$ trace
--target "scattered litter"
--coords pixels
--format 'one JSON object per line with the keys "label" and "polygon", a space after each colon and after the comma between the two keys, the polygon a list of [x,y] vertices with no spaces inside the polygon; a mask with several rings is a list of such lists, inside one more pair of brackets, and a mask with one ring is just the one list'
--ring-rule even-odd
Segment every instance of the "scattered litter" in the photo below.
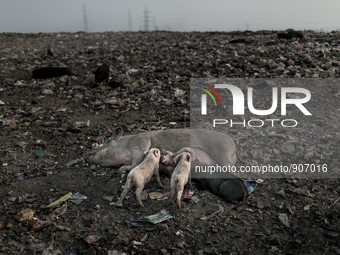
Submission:
{"label": "scattered litter", "polygon": [[64,112],[69,108],[60,108],[55,111],[57,112]]}
{"label": "scattered litter", "polygon": [[126,218],[126,220],[125,221],[128,227],[128,228],[133,227],[143,227],[148,225],[148,221],[147,221],[143,218],[138,219],[131,217],[130,218]]}
{"label": "scattered litter", "polygon": [[69,193],[57,200],[47,206],[48,207],[54,207],[59,205],[63,202],[69,200],[67,199],[71,198],[72,194],[72,192],[69,192]]}
{"label": "scattered litter", "polygon": [[147,238],[147,234],[145,234],[145,235],[141,240],[141,242],[145,242]]}
{"label": "scattered litter", "polygon": [[177,237],[178,236],[181,235],[183,232],[184,231],[180,230],[175,233]]}
{"label": "scattered litter", "polygon": [[192,200],[192,196],[194,192],[194,191],[189,190],[187,193],[186,191],[186,193],[182,199],[181,198],[182,202],[184,200]]}
{"label": "scattered litter", "polygon": [[162,193],[154,192],[150,192],[152,193],[148,193],[148,194],[151,199],[164,200],[171,196],[171,192]]}
{"label": "scattered litter", "polygon": [[97,241],[102,238],[102,236],[96,235],[90,235],[88,236],[84,239],[84,240],[89,244],[93,243]]}
{"label": "scattered litter", "polygon": [[5,105],[5,103],[4,102],[0,100],[0,105]]}
{"label": "scattered litter", "polygon": [[128,255],[124,252],[123,252],[115,250],[109,250],[107,255]]}
{"label": "scattered litter", "polygon": [[311,205],[307,205],[305,206],[304,207],[305,212],[306,211],[310,209]]}
{"label": "scattered litter", "polygon": [[244,182],[244,184],[247,189],[249,194],[253,192],[254,190],[255,192],[255,187],[254,187],[248,182]]}
{"label": "scattered litter", "polygon": [[75,128],[89,127],[90,125],[90,121],[89,119],[86,123],[84,122],[75,122],[74,125]]}
{"label": "scattered litter", "polygon": [[279,219],[283,225],[289,228],[290,227],[289,225],[288,218],[287,214],[279,214]]}
{"label": "scattered litter", "polygon": [[132,246],[139,245],[145,245],[141,242],[135,241],[132,241],[132,244],[131,242]]}
{"label": "scattered litter", "polygon": [[299,50],[303,49],[303,46],[299,45],[295,45],[294,48],[295,49]]}
{"label": "scattered litter", "polygon": [[308,192],[307,187],[301,187],[299,188],[298,188],[291,190],[293,192],[300,195],[304,195],[308,197],[312,197],[311,198],[313,197],[309,191]]}
{"label": "scattered litter", "polygon": [[108,205],[113,205],[117,207],[123,207],[123,204],[119,204],[114,202],[112,202]]}
{"label": "scattered litter", "polygon": [[23,221],[28,221],[33,220],[34,214],[34,212],[30,209],[26,208],[28,209],[25,209],[19,212],[15,217],[16,220],[20,222]]}
{"label": "scattered litter", "polygon": [[73,160],[71,161],[67,163],[66,162],[66,167],[69,168],[74,165],[78,164],[78,160]]}
{"label": "scattered litter", "polygon": [[87,199],[87,196],[83,195],[82,195],[78,192],[76,192],[76,193],[72,195],[70,199],[85,200]]}
{"label": "scattered litter", "polygon": [[261,179],[257,179],[256,182],[257,183],[259,184],[264,182],[265,181]]}
{"label": "scattered litter", "polygon": [[197,203],[201,200],[196,196],[193,196],[191,200],[195,203]]}
{"label": "scattered litter", "polygon": [[39,219],[34,217],[32,225],[32,230],[31,228],[30,232],[34,232],[41,229],[46,227],[50,225],[51,222],[48,220],[44,221],[40,220]]}
{"label": "scattered litter", "polygon": [[49,155],[44,152],[40,150],[36,150],[38,151],[34,151],[34,154],[39,158],[44,157]]}
{"label": "scattered litter", "polygon": [[77,255],[73,253],[72,253],[69,251],[64,254],[65,255]]}
{"label": "scattered litter", "polygon": [[174,216],[171,216],[166,210],[162,210],[158,213],[153,215],[147,216],[144,218],[150,221],[151,223],[156,224],[167,220],[173,217]]}
{"label": "scattered litter", "polygon": [[114,196],[104,196],[103,199],[109,201],[107,202],[112,202],[112,201],[114,198]]}
{"label": "scattered litter", "polygon": [[61,250],[53,250],[54,238],[52,233],[51,237],[51,241],[48,247],[47,247],[43,250],[42,255],[60,255],[63,254],[59,251]]}
{"label": "scattered litter", "polygon": [[53,213],[52,212],[49,216],[50,219],[55,218],[56,218],[62,215],[66,212],[67,208],[67,202],[61,202],[64,203],[61,207],[54,210]]}

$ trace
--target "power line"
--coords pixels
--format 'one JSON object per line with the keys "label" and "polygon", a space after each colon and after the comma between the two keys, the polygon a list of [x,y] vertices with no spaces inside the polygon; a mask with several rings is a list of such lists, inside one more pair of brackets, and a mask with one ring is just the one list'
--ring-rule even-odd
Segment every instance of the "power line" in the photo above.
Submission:
{"label": "power line", "polygon": [[230,16],[249,15],[267,15],[274,14],[272,15],[283,14],[302,13],[314,13],[319,12],[317,13],[324,12],[335,11],[339,11],[340,9],[333,9],[331,10],[324,10],[310,11],[306,11],[288,12],[268,13],[251,13],[227,14],[226,13],[222,14],[209,14],[195,13],[197,14],[189,13],[159,13],[157,14],[168,15],[182,15],[189,16],[187,15],[204,16]]}
{"label": "power line", "polygon": [[84,28],[84,32],[89,32],[87,17],[86,6],[84,3],[83,8],[83,18]]}

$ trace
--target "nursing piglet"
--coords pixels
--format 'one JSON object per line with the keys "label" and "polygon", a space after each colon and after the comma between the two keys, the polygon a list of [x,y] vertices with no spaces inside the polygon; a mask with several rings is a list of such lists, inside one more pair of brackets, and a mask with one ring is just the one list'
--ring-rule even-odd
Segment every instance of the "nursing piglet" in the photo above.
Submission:
{"label": "nursing piglet", "polygon": [[145,152],[146,156],[142,162],[130,171],[127,177],[124,190],[118,202],[116,203],[121,204],[128,192],[132,187],[136,186],[136,193],[135,191],[137,201],[140,205],[144,207],[144,206],[141,200],[140,195],[143,190],[144,186],[150,181],[153,175],[155,175],[157,181],[160,187],[164,187],[160,181],[159,175],[159,171],[160,149],[153,148]]}
{"label": "nursing piglet", "polygon": [[180,159],[172,175],[170,183],[171,193],[171,198],[170,203],[173,203],[175,198],[175,194],[177,191],[177,198],[178,206],[181,210],[181,198],[184,188],[185,184],[189,181],[189,184],[191,188],[192,188],[190,176],[191,162],[191,157],[189,152],[184,152],[180,154]]}

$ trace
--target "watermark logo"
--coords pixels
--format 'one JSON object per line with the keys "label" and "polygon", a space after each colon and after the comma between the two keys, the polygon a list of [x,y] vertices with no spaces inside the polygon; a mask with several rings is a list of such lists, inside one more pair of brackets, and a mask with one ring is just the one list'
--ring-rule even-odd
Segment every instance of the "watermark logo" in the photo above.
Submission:
{"label": "watermark logo", "polygon": [[[313,115],[302,105],[308,102],[311,98],[311,93],[307,89],[294,87],[281,87],[281,115],[286,115],[286,109],[288,104],[294,105],[305,115]],[[232,93],[233,103],[233,115],[244,115],[244,95],[242,90],[235,85],[225,84],[215,84],[215,88],[220,89],[228,89]],[[264,110],[259,110],[254,108],[253,101],[253,88],[248,87],[247,96],[247,100],[248,108],[250,112],[256,115],[261,115],[263,116],[273,114],[277,108],[278,104],[278,88],[273,86],[272,91],[272,105],[270,109]],[[207,93],[201,95],[201,115],[207,115],[207,95],[208,93],[213,100],[216,106],[217,106],[216,100],[210,92],[207,89],[199,88]],[[287,98],[287,93],[300,93],[306,96],[303,98],[297,98],[291,99]],[[213,91],[218,98],[220,103],[223,107],[221,99],[219,95],[214,88],[207,84],[199,83],[204,85]]]}

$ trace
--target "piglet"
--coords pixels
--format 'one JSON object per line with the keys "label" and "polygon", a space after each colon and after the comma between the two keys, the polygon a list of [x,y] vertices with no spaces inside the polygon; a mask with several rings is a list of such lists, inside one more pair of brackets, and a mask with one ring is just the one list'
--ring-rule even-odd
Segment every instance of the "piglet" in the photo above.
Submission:
{"label": "piglet", "polygon": [[145,151],[146,156],[142,162],[130,171],[127,177],[124,190],[118,202],[116,203],[121,204],[130,189],[135,186],[137,187],[135,192],[137,201],[140,205],[144,207],[144,206],[141,200],[140,195],[143,190],[144,186],[150,181],[153,175],[155,175],[157,181],[160,187],[164,187],[160,181],[159,175],[159,171],[160,149],[153,148],[148,151]]}
{"label": "piglet", "polygon": [[184,188],[185,184],[189,181],[190,188],[192,188],[190,175],[191,161],[191,157],[189,152],[184,152],[180,154],[180,159],[172,175],[170,183],[171,193],[171,198],[170,203],[173,203],[175,198],[175,192],[177,192],[177,198],[178,206],[181,210],[181,198]]}

